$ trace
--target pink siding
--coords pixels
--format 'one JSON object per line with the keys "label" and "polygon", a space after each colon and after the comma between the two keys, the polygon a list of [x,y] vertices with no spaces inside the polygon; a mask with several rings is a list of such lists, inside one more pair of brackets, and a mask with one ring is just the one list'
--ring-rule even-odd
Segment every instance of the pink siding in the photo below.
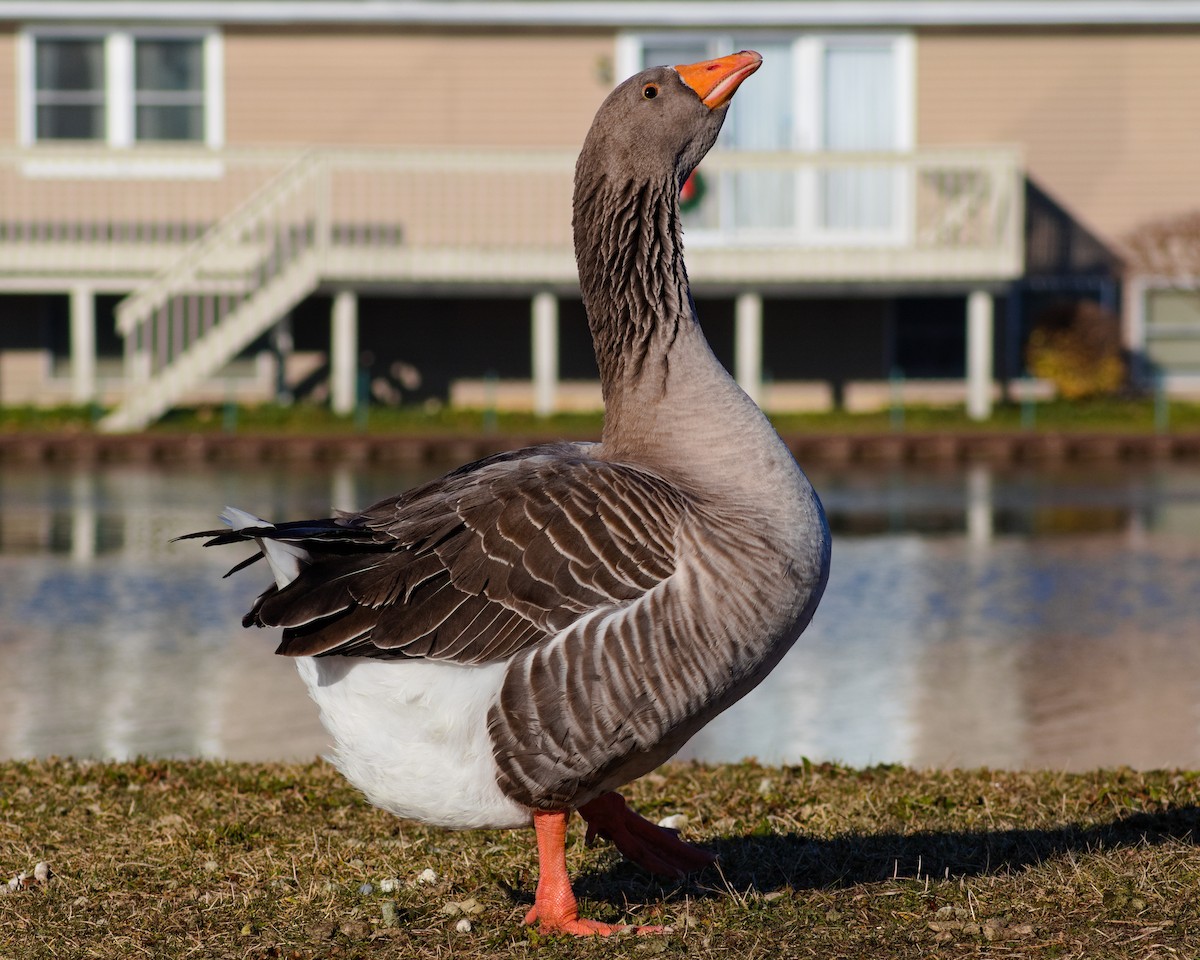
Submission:
{"label": "pink siding", "polygon": [[1200,30],[1175,29],[1168,31],[1121,31],[1067,32],[929,31],[918,35],[918,146],[1003,142],[1023,145],[1029,176],[1081,221],[1109,240],[1116,240],[1145,219],[1200,207]]}
{"label": "pink siding", "polygon": [[323,32],[300,30],[270,32],[230,29],[225,33],[227,141],[230,145],[317,143],[334,145],[391,144],[431,146],[577,146],[597,106],[609,88],[614,40],[611,34],[426,33],[391,29]]}

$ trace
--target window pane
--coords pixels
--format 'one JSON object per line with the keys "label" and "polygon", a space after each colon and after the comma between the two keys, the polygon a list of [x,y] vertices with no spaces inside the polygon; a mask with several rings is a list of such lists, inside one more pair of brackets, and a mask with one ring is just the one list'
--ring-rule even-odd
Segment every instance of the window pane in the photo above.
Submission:
{"label": "window pane", "polygon": [[74,39],[36,39],[35,65],[37,91],[98,91],[104,88],[104,45],[100,39]]}
{"label": "window pane", "polygon": [[1194,292],[1168,289],[1150,290],[1147,296],[1147,311],[1146,322],[1148,328],[1167,326],[1178,327],[1185,329],[1191,327],[1200,335],[1200,295]]}
{"label": "window pane", "polygon": [[37,106],[36,117],[36,138],[40,140],[53,139],[78,139],[83,140],[104,139],[104,108],[98,105],[46,104]]}
{"label": "window pane", "polygon": [[847,42],[828,45],[826,49],[824,67],[824,148],[835,151],[878,150],[894,149],[896,138],[895,97],[895,67],[891,45],[875,43],[854,44]]}
{"label": "window pane", "polygon": [[151,106],[138,106],[136,113],[136,139],[140,141],[198,141],[203,139],[203,108],[195,105],[153,105]]}
{"label": "window pane", "polygon": [[[727,116],[719,143],[725,148],[768,151],[789,149],[792,144],[793,73],[790,43],[776,41],[738,42],[732,48],[755,48],[763,55],[763,63],[750,82],[752,89]],[[733,223],[740,228],[789,228],[795,223],[795,175],[788,171],[757,170],[732,175],[733,203]]]}
{"label": "window pane", "polygon": [[1148,359],[1165,373],[1185,373],[1189,374],[1200,372],[1200,339],[1180,336],[1168,337],[1153,335],[1147,338],[1145,352]]}
{"label": "window pane", "polygon": [[[823,147],[832,151],[884,151],[896,148],[895,88],[895,58],[890,44],[847,42],[829,43],[825,51],[823,70],[824,99]],[[828,229],[854,231],[886,230],[892,225],[895,182],[894,171],[882,167],[859,166],[825,172],[822,177],[821,224]]]}
{"label": "window pane", "polygon": [[708,45],[704,40],[692,40],[656,42],[650,41],[643,46],[643,68],[662,65],[672,66],[702,61],[710,57]]}
{"label": "window pane", "polygon": [[136,40],[135,88],[139,91],[201,91],[203,87],[203,67],[202,46],[200,40]]}

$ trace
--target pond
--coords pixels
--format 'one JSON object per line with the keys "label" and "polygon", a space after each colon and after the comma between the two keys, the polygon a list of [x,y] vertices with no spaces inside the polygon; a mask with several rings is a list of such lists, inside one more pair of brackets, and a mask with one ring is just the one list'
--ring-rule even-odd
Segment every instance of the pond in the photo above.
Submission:
{"label": "pond", "polygon": [[[834,530],[833,573],[812,626],[762,686],[696,736],[680,756],[722,762],[752,756],[771,763],[830,759],[855,764],[1084,769],[1100,765],[1200,767],[1200,467],[1149,465],[1050,471],[1012,468],[811,470]],[[240,618],[265,582],[259,568],[226,580],[221,575],[243,554],[170,541],[181,533],[215,526],[216,513],[228,502],[274,520],[327,515],[331,506],[359,507],[429,476],[323,466],[225,469],[4,469],[0,481],[0,756],[211,756],[238,759],[308,758],[326,751],[328,742],[290,662],[273,655],[273,636],[240,628]]]}

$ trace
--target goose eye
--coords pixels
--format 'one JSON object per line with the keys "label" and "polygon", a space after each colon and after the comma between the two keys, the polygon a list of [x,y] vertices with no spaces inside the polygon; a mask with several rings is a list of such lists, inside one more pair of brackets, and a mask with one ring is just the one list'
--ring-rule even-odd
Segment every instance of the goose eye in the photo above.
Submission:
{"label": "goose eye", "polygon": [[643,89],[643,98],[648,100],[656,98],[659,92],[658,86],[654,84],[647,84]]}

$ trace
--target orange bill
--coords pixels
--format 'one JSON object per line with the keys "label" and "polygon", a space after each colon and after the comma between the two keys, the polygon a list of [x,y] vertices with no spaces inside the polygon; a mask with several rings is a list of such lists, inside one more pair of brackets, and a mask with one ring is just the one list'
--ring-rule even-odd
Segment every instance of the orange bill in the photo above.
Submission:
{"label": "orange bill", "polygon": [[674,68],[684,82],[695,91],[705,105],[714,110],[728,102],[742,81],[758,69],[762,62],[761,55],[753,51],[741,51],[719,58],[686,65],[676,65]]}

